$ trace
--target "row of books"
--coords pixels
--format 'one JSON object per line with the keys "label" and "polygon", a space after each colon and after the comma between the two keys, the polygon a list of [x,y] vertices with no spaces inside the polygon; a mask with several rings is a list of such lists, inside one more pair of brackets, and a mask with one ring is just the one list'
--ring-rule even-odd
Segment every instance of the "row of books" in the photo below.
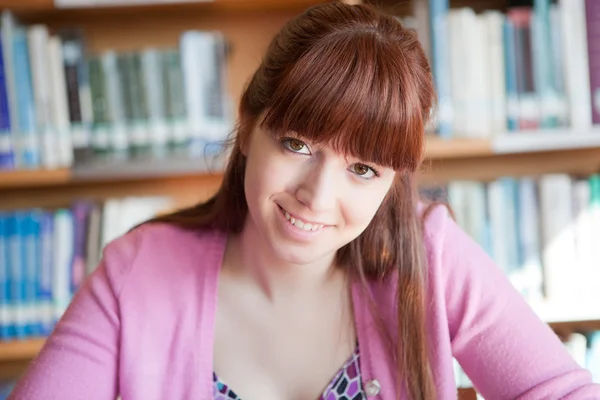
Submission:
{"label": "row of books", "polygon": [[[204,156],[206,151],[220,150],[220,144],[232,128],[232,105],[228,95],[226,66],[227,46],[224,36],[218,31],[183,31],[177,47],[162,49],[150,47],[128,52],[107,51],[94,55],[88,51],[84,34],[76,28],[63,29],[53,34],[44,24],[22,26],[8,10],[1,15],[0,66],[0,169],[70,167],[78,163],[122,161],[131,158],[150,159],[185,156],[189,157]],[[206,146],[215,142],[215,147]]]}
{"label": "row of books", "polygon": [[99,262],[102,250],[106,244],[141,222],[172,207],[170,199],[162,197],[132,197],[121,199],[110,199],[102,203],[83,201],[76,202],[71,207],[53,210],[33,209],[0,212],[0,341],[47,335],[52,331],[54,325],[63,313],[86,276],[93,272]]}
{"label": "row of books", "polygon": [[[600,331],[595,331],[585,334],[577,332],[572,333],[567,337],[562,339],[567,350],[581,367],[587,369],[591,372],[593,382],[600,383]],[[466,388],[473,387],[472,383],[457,361],[454,360],[455,379],[457,387]]]}
{"label": "row of books", "polygon": [[533,7],[510,7],[505,14],[495,10],[489,10],[478,14],[471,8],[449,9],[449,0],[415,0],[414,17],[408,19],[408,25],[416,28],[420,41],[428,51],[438,89],[437,132],[444,137],[490,137],[501,133],[525,130],[569,127],[575,132],[585,132],[594,124],[600,124],[600,30],[600,3],[594,0],[558,0],[555,4],[548,0],[533,0]]}
{"label": "row of books", "polygon": [[446,197],[453,210],[457,222],[494,260],[505,272],[513,284],[546,321],[574,317],[577,313],[593,314],[600,318],[600,307],[594,305],[600,303],[600,295],[597,290],[600,279],[600,174],[583,178],[560,174],[550,174],[537,177],[510,178],[506,177],[489,182],[454,181],[442,189],[442,193],[437,193],[438,198]]}

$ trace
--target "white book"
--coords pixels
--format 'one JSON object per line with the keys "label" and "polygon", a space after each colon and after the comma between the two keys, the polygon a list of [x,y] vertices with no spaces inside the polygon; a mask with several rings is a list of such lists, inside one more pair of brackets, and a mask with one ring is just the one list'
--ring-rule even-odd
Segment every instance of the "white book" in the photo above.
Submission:
{"label": "white book", "polygon": [[572,185],[571,178],[565,174],[549,174],[541,177],[539,183],[542,236],[543,251],[542,256],[544,272],[545,293],[551,309],[550,313],[562,314],[573,306],[571,294],[574,283],[573,276],[571,272],[576,262],[576,253],[574,232],[572,196]]}
{"label": "white book", "polygon": [[52,291],[54,303],[54,316],[56,320],[60,319],[67,308],[71,300],[70,282],[71,272],[71,264],[74,247],[74,224],[72,214],[69,209],[58,209],[54,216],[54,245],[53,282]]}
{"label": "white book", "polygon": [[551,65],[554,70],[553,79],[554,77],[553,85],[557,93],[557,108],[556,113],[559,122],[559,126],[567,126],[569,117],[569,107],[565,90],[565,69],[564,65],[566,61],[563,54],[563,44],[562,13],[560,4],[552,4],[550,7],[550,27],[553,27],[550,31],[551,39],[550,48],[551,46],[552,60]]}
{"label": "white book", "polygon": [[120,199],[110,198],[104,202],[102,214],[101,239],[100,247],[101,251],[112,241],[122,234],[121,225],[121,221],[123,217],[121,213],[121,204]]}
{"label": "white book", "polygon": [[593,271],[598,262],[595,249],[595,235],[591,211],[591,194],[589,180],[582,180],[573,181],[573,209],[576,249],[577,260],[572,271],[576,283],[574,287],[573,295],[577,297],[578,301],[582,301],[592,304],[600,299],[597,294],[598,283],[594,278]]}
{"label": "white book", "polygon": [[122,235],[137,225],[162,213],[169,211],[172,207],[172,201],[170,198],[161,196],[146,196],[142,197],[128,197],[121,200],[121,212],[120,231],[119,235]]}
{"label": "white book", "polygon": [[466,56],[465,45],[463,34],[463,29],[460,10],[450,10],[447,17],[449,37],[449,45],[450,49],[449,54],[451,87],[453,110],[453,131],[452,135],[455,137],[462,137],[467,136],[467,122],[468,116],[466,115],[467,97],[465,82],[466,80],[465,75],[467,71],[464,66],[464,61]]}
{"label": "white book", "polygon": [[489,60],[488,64],[490,69],[489,77],[490,83],[490,117],[491,123],[490,130],[492,135],[500,134],[505,132],[507,127],[506,95],[504,50],[503,33],[503,25],[506,17],[499,11],[486,11],[482,16],[487,24],[489,53]]}
{"label": "white book", "polygon": [[486,213],[487,207],[485,191],[485,185],[479,182],[465,181],[452,181],[447,186],[447,191],[448,201],[452,209],[457,224],[472,238],[478,243],[488,252],[490,252],[487,234],[487,217]]}
{"label": "white book", "polygon": [[470,121],[472,121],[472,136],[485,138],[491,136],[491,96],[492,90],[491,86],[490,41],[490,37],[487,20],[482,15],[476,15],[473,13],[469,14],[468,25],[466,32],[468,35],[468,40],[471,44],[468,59],[472,66],[472,73],[470,77],[470,85],[472,93],[470,100]]}
{"label": "white book", "polygon": [[207,53],[211,47],[207,44],[208,40],[206,32],[190,31],[185,31],[181,37],[181,59],[185,89],[186,108],[188,112],[188,129],[192,144],[200,146],[202,150],[209,136],[206,131],[207,119],[206,111],[207,107],[207,99],[206,94],[207,86],[205,81],[207,74]]}
{"label": "white book", "polygon": [[57,36],[51,36],[48,41],[50,92],[53,100],[50,104],[50,121],[56,133],[56,138],[58,141],[58,153],[59,165],[66,168],[71,167],[73,163],[73,149],[68,106],[67,91],[61,39]]}
{"label": "white book", "polygon": [[521,250],[520,283],[520,291],[529,303],[541,304],[543,300],[543,273],[539,222],[539,216],[537,188],[536,182],[531,176],[519,179],[518,210],[519,217],[518,222]]}
{"label": "white book", "polygon": [[569,116],[570,124],[575,132],[579,131],[584,132],[592,125],[591,106],[591,96],[590,91],[585,11],[585,0],[559,0],[561,16],[562,40],[562,52],[564,56],[565,85],[567,97],[569,104]]}
{"label": "white book", "polygon": [[508,217],[506,213],[506,205],[503,185],[501,181],[497,180],[489,183],[487,188],[488,192],[487,196],[490,225],[490,237],[492,253],[491,255],[497,265],[509,276],[510,272],[510,246],[507,239],[506,234],[509,224]]}
{"label": "white book", "polygon": [[464,182],[458,181],[453,181],[447,184],[447,193],[448,201],[452,209],[454,215],[455,221],[462,229],[466,229],[467,223],[467,214],[466,210],[468,206],[466,202],[466,195],[465,186]]}
{"label": "white book", "polygon": [[568,337],[564,344],[567,350],[579,365],[582,368],[586,368],[587,339],[583,334],[579,333],[571,333]]}
{"label": "white book", "polygon": [[59,151],[58,141],[51,121],[52,109],[51,103],[53,102],[52,94],[50,73],[48,67],[50,58],[48,48],[49,35],[47,27],[43,25],[34,25],[29,27],[28,32],[28,38],[33,89],[35,107],[36,111],[36,124],[38,132],[42,139],[41,153],[43,166],[47,168],[56,168],[60,166]]}

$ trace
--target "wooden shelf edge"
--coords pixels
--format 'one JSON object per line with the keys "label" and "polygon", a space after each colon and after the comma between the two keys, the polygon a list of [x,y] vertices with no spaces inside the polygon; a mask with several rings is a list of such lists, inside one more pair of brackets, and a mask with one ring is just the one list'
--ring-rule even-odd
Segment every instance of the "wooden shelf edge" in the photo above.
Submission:
{"label": "wooden shelf edge", "polygon": [[15,340],[7,341],[0,341],[0,362],[4,362],[33,359],[39,352],[42,348],[45,342],[45,338],[36,338],[34,339]]}
{"label": "wooden shelf edge", "polygon": [[64,169],[44,170],[26,170],[4,171],[0,171],[0,190],[5,189],[29,187],[50,186],[68,183],[71,179],[71,170],[63,168]]}
{"label": "wooden shelf edge", "polygon": [[430,160],[435,159],[450,159],[476,157],[492,156],[494,154],[492,148],[492,142],[488,139],[468,139],[464,138],[448,139],[433,137],[426,138],[425,157]]}
{"label": "wooden shelf edge", "polygon": [[100,163],[67,169],[45,170],[28,170],[0,171],[0,190],[20,189],[27,188],[70,185],[94,182],[122,182],[136,180],[165,180],[190,176],[211,175],[221,175],[224,165],[222,157],[210,158],[189,158],[181,157],[164,160],[142,161],[128,161],[120,163],[108,162]]}
{"label": "wooden shelf edge", "polygon": [[[90,165],[69,169],[0,171],[0,190],[68,185],[81,183],[141,180],[166,180],[187,176],[210,175],[220,175],[225,164],[223,157],[209,158],[191,158],[181,157],[157,161],[135,161],[120,163],[109,163]],[[600,160],[600,130],[597,135],[585,134],[578,137],[565,138],[554,135],[541,134],[525,137],[500,137],[493,139],[444,139],[431,137],[426,139],[425,164],[434,161],[468,163],[494,159],[501,156],[528,157],[535,155],[553,154],[568,157],[582,151],[587,151],[590,155],[598,153]]]}

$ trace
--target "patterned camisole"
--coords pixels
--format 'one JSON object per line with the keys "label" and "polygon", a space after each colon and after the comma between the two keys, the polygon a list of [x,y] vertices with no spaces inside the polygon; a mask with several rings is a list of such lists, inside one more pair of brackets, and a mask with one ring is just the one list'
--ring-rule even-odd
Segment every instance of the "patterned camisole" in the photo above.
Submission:
{"label": "patterned camisole", "polygon": [[[326,388],[321,396],[318,400],[366,400],[367,398],[363,390],[361,382],[361,377],[359,361],[359,350],[357,346],[355,351],[338,372]],[[213,373],[214,400],[243,400],[239,396]]]}

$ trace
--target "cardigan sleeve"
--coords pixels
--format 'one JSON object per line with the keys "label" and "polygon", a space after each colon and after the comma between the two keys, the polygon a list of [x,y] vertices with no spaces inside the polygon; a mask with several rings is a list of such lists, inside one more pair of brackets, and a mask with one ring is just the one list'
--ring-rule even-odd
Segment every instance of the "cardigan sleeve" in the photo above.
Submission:
{"label": "cardigan sleeve", "polygon": [[117,398],[120,319],[119,310],[119,291],[122,285],[126,263],[123,260],[123,250],[127,248],[131,240],[131,234],[106,246],[101,263],[80,288],[39,354],[32,362],[10,396],[8,400],[61,399],[112,400]]}
{"label": "cardigan sleeve", "polygon": [[445,297],[453,354],[478,390],[486,399],[600,399],[600,385],[594,385],[591,380],[591,374],[576,363],[552,329],[538,317],[514,288],[504,273],[479,246],[447,216],[441,240],[440,268],[445,289]]}

